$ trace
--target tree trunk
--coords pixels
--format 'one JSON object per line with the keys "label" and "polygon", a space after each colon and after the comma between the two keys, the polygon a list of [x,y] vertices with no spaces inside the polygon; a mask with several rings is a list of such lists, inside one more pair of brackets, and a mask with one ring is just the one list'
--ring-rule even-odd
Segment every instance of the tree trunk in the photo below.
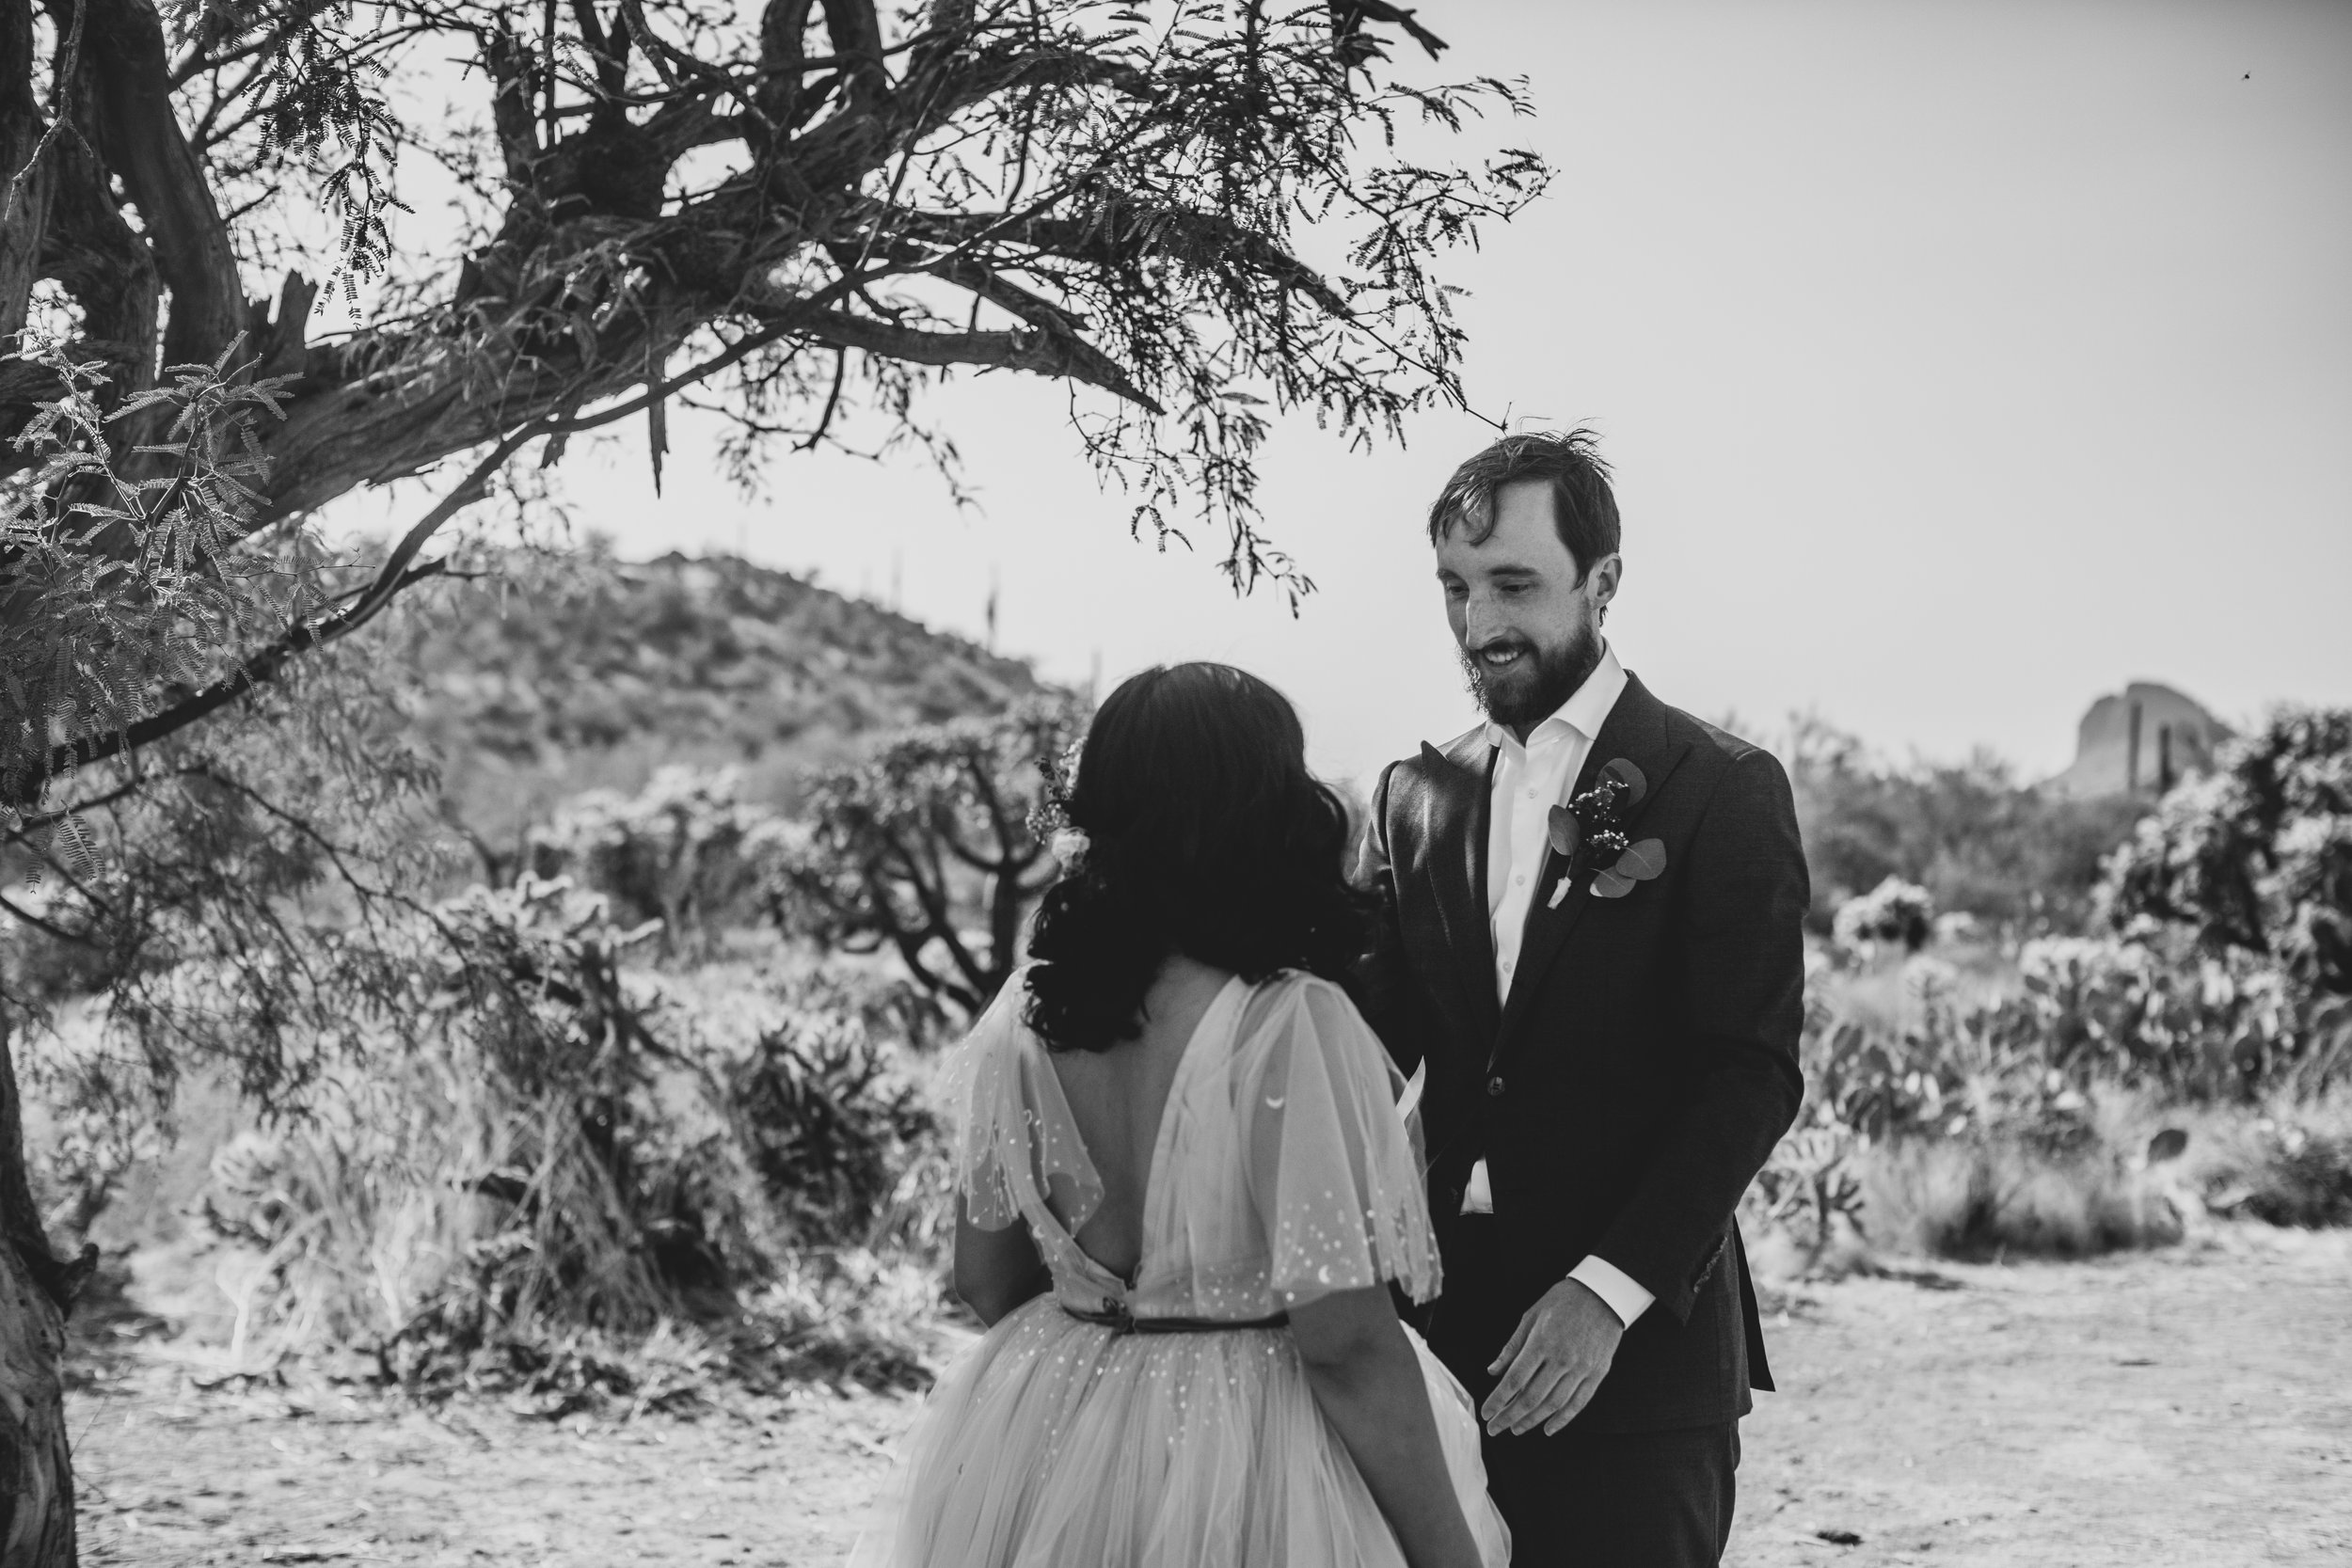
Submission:
{"label": "tree trunk", "polygon": [[71,1568],[78,1561],[70,1451],[62,1398],[63,1312],[24,1263],[13,1244],[0,1244],[0,1568]]}
{"label": "tree trunk", "polygon": [[0,1009],[0,1568],[72,1568],[78,1560],[70,1446],[62,1400],[66,1307],[95,1256],[90,1248],[72,1265],[60,1265],[50,1251],[31,1199],[23,1145],[21,1110],[6,1013]]}

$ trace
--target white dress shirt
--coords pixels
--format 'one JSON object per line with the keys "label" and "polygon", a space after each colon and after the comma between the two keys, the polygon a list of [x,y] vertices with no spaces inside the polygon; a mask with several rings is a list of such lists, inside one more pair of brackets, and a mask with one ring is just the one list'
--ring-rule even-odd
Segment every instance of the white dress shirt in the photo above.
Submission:
{"label": "white dress shirt", "polygon": [[[1489,721],[1486,739],[1495,752],[1491,780],[1486,879],[1498,997],[1507,1003],[1518,961],[1526,921],[1547,862],[1550,808],[1565,802],[1601,728],[1627,684],[1627,676],[1613,649],[1604,644],[1602,657],[1591,674],[1558,710],[1533,728],[1524,743],[1506,727]],[[1588,1286],[1629,1327],[1654,1300],[1653,1294],[1601,1258],[1588,1255],[1567,1276]],[[1466,1213],[1492,1213],[1492,1196],[1486,1162],[1483,1158],[1473,1165],[1461,1211]]]}

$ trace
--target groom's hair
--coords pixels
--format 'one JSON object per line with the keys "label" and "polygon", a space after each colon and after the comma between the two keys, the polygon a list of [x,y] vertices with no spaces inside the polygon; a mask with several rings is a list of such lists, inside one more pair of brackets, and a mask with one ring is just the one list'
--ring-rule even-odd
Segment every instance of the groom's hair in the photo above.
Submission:
{"label": "groom's hair", "polygon": [[1459,527],[1472,544],[1483,543],[1495,527],[1495,498],[1502,487],[1518,482],[1542,482],[1550,489],[1558,535],[1578,564],[1580,578],[1601,560],[1620,550],[1620,520],[1611,485],[1609,467],[1597,451],[1597,436],[1587,428],[1568,432],[1536,431],[1504,436],[1462,464],[1454,472],[1430,510],[1427,531],[1434,546]]}

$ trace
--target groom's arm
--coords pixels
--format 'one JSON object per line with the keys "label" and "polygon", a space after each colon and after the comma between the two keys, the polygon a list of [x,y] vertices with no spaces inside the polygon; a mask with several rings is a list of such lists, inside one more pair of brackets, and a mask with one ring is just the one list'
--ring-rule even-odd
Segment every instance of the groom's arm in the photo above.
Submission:
{"label": "groom's arm", "polygon": [[1398,765],[1393,762],[1383,770],[1372,800],[1352,879],[1370,901],[1367,946],[1355,973],[1358,1006],[1403,1071],[1410,1073],[1422,1057],[1419,1040],[1412,1037],[1405,994],[1406,976],[1396,877],[1390,854],[1389,808],[1391,785]]}
{"label": "groom's arm", "polygon": [[1688,847],[1677,1009],[1690,1054],[1681,1097],[1650,1154],[1635,1191],[1594,1251],[1656,1298],[1657,1307],[1686,1322],[1740,1196],[1796,1117],[1804,1089],[1797,1051],[1803,1018],[1803,920],[1810,895],[1788,780],[1772,754],[1753,749],[1734,759],[1716,789]]}

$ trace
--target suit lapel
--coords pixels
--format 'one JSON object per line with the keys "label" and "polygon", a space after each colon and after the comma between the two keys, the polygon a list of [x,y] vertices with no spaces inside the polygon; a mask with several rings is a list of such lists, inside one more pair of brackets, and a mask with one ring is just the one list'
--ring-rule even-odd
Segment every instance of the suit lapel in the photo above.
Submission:
{"label": "suit lapel", "polygon": [[1482,728],[1462,736],[1442,751],[1424,744],[1422,760],[1432,785],[1432,812],[1428,839],[1431,874],[1459,977],[1468,993],[1483,1038],[1491,1038],[1498,1018],[1491,928],[1485,880],[1492,754]]}
{"label": "suit lapel", "polygon": [[[1628,829],[1637,828],[1687,751],[1669,740],[1665,708],[1636,677],[1630,677],[1603,724],[1572,788],[1570,800],[1589,791],[1605,763],[1623,756],[1641,768],[1648,787],[1641,802],[1627,815]],[[1581,878],[1556,908],[1548,907],[1549,892],[1566,869],[1566,861],[1555,852],[1548,855],[1535,899],[1532,901],[1518,970],[1502,1015],[1494,1050],[1497,1054],[1523,1017],[1539,982],[1556,959],[1592,900],[1589,876]]]}

